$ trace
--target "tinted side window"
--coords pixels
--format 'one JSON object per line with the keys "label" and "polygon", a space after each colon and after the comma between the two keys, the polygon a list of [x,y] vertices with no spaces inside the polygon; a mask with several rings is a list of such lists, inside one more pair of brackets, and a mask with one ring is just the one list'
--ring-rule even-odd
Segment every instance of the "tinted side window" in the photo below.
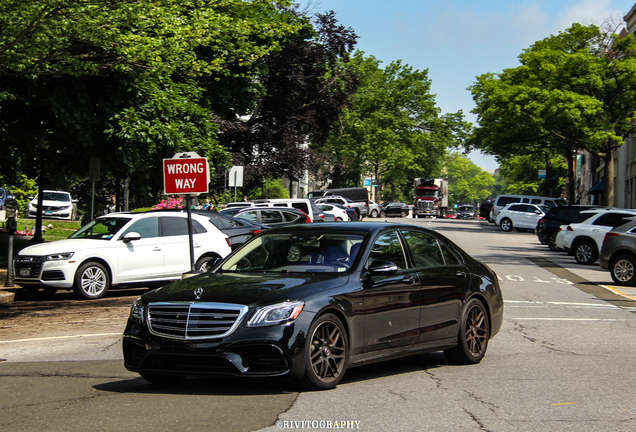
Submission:
{"label": "tinted side window", "polygon": [[142,238],[151,238],[159,236],[159,229],[158,218],[154,217],[142,219],[133,223],[123,234],[124,235],[129,232],[136,232],[140,234]]}
{"label": "tinted side window", "polygon": [[444,265],[444,260],[437,239],[425,233],[413,231],[402,231],[405,240],[411,252],[415,266],[417,267],[428,266],[435,266]]}
{"label": "tinted side window", "polygon": [[544,206],[545,205],[549,207],[547,208],[552,208],[557,206],[557,205],[554,201],[550,200],[545,200]]}
{"label": "tinted side window", "polygon": [[404,269],[407,267],[406,260],[402,246],[398,238],[396,230],[380,235],[373,244],[367,265],[376,260],[386,260],[395,263],[400,269]]}
{"label": "tinted side window", "polygon": [[209,218],[210,222],[218,228],[221,229],[229,228],[230,227],[227,221],[223,218],[217,215],[210,215]]}
{"label": "tinted side window", "polygon": [[311,211],[309,209],[306,203],[291,203],[292,207],[300,210],[306,213],[306,214],[310,214]]}
{"label": "tinted side window", "polygon": [[519,204],[521,205],[514,205],[509,207],[509,210],[512,211],[519,211],[524,212],[526,211],[526,207],[527,206]]}
{"label": "tinted side window", "polygon": [[[633,214],[615,213],[609,213],[604,216],[606,217],[600,218],[592,224],[595,225],[601,225],[605,226],[616,227],[622,225],[628,221],[622,220],[625,218],[633,217]],[[602,222],[599,220],[603,219]]]}
{"label": "tinted side window", "polygon": [[581,223],[585,221],[594,216],[596,216],[599,214],[597,213],[579,213],[579,214],[574,220],[572,223]]}
{"label": "tinted side window", "polygon": [[[161,218],[162,226],[162,237],[173,236],[188,235],[187,218],[166,217]],[[206,231],[204,227],[196,220],[192,220],[193,234],[205,233]]]}
{"label": "tinted side window", "polygon": [[542,200],[540,199],[531,199],[530,202],[532,204],[542,204]]}
{"label": "tinted side window", "polygon": [[284,222],[283,218],[280,211],[278,210],[261,210],[261,221],[263,224],[280,223]]}
{"label": "tinted side window", "polygon": [[258,222],[258,210],[251,210],[253,211],[248,211],[237,214],[236,217],[239,218],[244,219],[249,221]]}
{"label": "tinted side window", "polygon": [[286,222],[301,222],[301,218],[304,218],[304,216],[298,214],[290,211],[284,211],[282,212]]}
{"label": "tinted side window", "polygon": [[509,203],[520,202],[520,198],[514,197],[500,197],[497,202],[497,205],[502,207]]}

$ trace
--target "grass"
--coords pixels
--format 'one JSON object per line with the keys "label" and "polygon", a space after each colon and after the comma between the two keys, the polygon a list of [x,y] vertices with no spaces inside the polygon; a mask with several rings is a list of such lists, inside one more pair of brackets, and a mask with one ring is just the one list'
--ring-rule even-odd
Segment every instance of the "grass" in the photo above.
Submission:
{"label": "grass", "polygon": [[[43,227],[46,227],[46,231],[43,233],[43,237],[46,242],[54,241],[64,239],[82,226],[79,221],[43,220]],[[0,267],[5,268],[8,262],[8,250],[9,236],[6,234],[0,234]],[[13,235],[13,256],[15,257],[20,250],[30,245],[31,237],[18,235]],[[35,227],[35,219],[25,219],[17,218],[17,231],[25,231],[26,226],[28,231],[33,231],[32,227]]]}

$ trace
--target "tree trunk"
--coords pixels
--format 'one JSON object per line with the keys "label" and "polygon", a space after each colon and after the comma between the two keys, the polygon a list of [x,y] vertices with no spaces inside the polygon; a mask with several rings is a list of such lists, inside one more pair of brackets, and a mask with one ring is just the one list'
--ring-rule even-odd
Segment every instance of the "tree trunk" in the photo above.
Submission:
{"label": "tree trunk", "polygon": [[575,187],[574,189],[575,184],[574,175],[573,150],[568,148],[566,151],[566,158],[568,166],[568,200],[570,204],[575,204],[576,199],[575,194]]}
{"label": "tree trunk", "polygon": [[614,187],[614,172],[613,157],[613,153],[610,148],[606,153],[604,158],[605,164],[605,190],[606,206],[615,206]]}

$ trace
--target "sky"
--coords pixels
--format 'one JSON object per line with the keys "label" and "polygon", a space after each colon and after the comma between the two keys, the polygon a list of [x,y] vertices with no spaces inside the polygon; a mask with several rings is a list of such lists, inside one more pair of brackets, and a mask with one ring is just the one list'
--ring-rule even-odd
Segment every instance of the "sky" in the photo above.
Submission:
{"label": "sky", "polygon": [[[477,118],[470,112],[475,106],[468,88],[479,75],[490,72],[497,73],[519,66],[518,56],[535,42],[565,30],[575,23],[600,25],[610,19],[619,24],[635,4],[636,0],[481,0],[295,0],[303,7],[316,14],[333,10],[340,24],[354,29],[359,38],[356,48],[381,61],[384,66],[398,59],[420,71],[427,69],[437,104],[443,114],[462,110],[467,121],[475,123]],[[474,163],[484,169],[496,169],[498,165],[494,157],[473,152],[468,156]]]}

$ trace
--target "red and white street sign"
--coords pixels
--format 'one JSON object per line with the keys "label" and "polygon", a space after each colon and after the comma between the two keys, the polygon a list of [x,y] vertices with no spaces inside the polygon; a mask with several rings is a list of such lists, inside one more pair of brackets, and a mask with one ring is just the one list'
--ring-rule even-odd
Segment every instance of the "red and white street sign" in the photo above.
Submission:
{"label": "red and white street sign", "polygon": [[175,157],[171,159],[163,159],[164,185],[164,193],[167,195],[190,195],[204,193],[208,193],[208,185],[210,181],[209,168],[207,158],[198,157],[195,152],[196,157]]}

